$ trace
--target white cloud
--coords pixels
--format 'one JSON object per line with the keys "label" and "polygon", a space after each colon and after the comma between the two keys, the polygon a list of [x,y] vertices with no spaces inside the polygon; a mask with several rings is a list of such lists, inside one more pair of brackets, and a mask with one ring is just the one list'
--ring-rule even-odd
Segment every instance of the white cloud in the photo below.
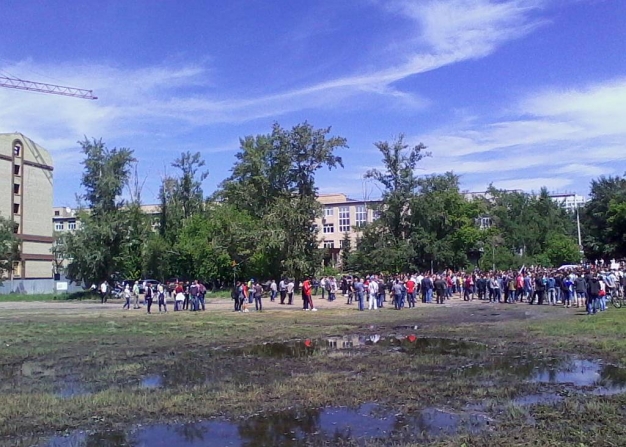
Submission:
{"label": "white cloud", "polygon": [[[503,43],[527,33],[540,23],[531,16],[540,4],[533,2],[476,0],[472,1],[451,0],[418,2],[396,1],[384,4],[414,23],[411,35],[396,37],[408,43],[389,60],[373,61],[372,70],[353,75],[341,76],[322,82],[270,95],[247,98],[226,98],[220,95],[205,67],[195,64],[125,69],[99,64],[43,66],[30,61],[23,61],[2,69],[29,79],[28,73],[44,72],[52,79],[62,79],[63,84],[93,89],[100,99],[94,102],[39,95],[17,95],[13,92],[0,92],[0,101],[5,106],[0,112],[1,131],[29,128],[29,134],[40,134],[42,144],[54,149],[54,141],[68,135],[137,134],[162,128],[164,123],[170,128],[204,126],[216,123],[238,123],[259,118],[276,116],[290,112],[310,108],[345,107],[347,99],[365,95],[390,98],[404,106],[421,109],[429,103],[415,94],[401,91],[392,84],[401,79],[461,61],[486,56]],[[188,94],[187,87],[200,87],[203,94]]]}
{"label": "white cloud", "polygon": [[[536,192],[540,191],[542,187],[546,187],[550,191],[562,190],[564,188],[571,186],[575,179],[552,177],[534,177],[532,178],[515,178],[504,180],[494,181],[493,184],[497,189],[512,190],[521,190],[529,192],[533,191]],[[490,182],[473,184],[472,191],[483,191],[488,187]]]}
{"label": "white cloud", "polygon": [[471,121],[458,129],[448,128],[413,139],[425,142],[433,154],[433,158],[424,160],[423,166],[431,172],[440,172],[452,170],[460,174],[502,174],[536,167],[543,175],[551,173],[555,177],[539,177],[526,181],[517,177],[504,183],[511,189],[530,189],[538,187],[536,183],[545,179],[547,187],[557,189],[570,184],[577,188],[586,187],[585,182],[572,183],[575,179],[596,177],[626,170],[626,127],[623,123],[626,112],[626,78],[610,80],[576,89],[553,89],[531,94],[513,108],[518,119],[509,116],[504,120],[482,123]]}

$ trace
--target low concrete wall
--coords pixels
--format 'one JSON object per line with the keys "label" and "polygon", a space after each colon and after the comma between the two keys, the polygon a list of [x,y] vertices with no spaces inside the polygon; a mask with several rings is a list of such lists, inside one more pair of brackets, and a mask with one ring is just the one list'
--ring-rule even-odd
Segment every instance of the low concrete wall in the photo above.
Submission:
{"label": "low concrete wall", "polygon": [[18,293],[19,294],[51,294],[55,292],[55,280],[51,278],[49,279],[16,279],[12,282],[8,279],[4,280],[2,285],[0,285],[0,294]]}

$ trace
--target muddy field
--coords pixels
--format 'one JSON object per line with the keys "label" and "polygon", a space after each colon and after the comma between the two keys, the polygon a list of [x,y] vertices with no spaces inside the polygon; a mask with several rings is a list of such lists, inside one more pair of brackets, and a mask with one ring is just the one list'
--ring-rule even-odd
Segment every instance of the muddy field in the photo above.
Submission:
{"label": "muddy field", "polygon": [[456,297],[443,306],[418,304],[416,309],[359,312],[340,298],[334,304],[316,299],[318,312],[302,312],[298,301],[291,307],[265,301],[265,312],[233,313],[229,299],[209,300],[206,312],[175,312],[146,314],[145,309],[124,311],[119,303],[0,303],[0,446],[194,446],[439,445],[443,446],[626,445],[626,429],[622,427],[626,401],[626,311],[613,309],[589,318],[576,309],[518,304],[465,303]]}

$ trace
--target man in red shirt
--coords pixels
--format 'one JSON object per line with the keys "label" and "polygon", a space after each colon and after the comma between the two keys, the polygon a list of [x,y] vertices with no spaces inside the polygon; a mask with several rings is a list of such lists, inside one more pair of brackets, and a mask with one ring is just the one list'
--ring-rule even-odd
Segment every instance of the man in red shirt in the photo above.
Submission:
{"label": "man in red shirt", "polygon": [[317,311],[313,304],[312,297],[312,287],[311,278],[309,277],[302,283],[303,303],[303,310]]}
{"label": "man in red shirt", "polygon": [[414,307],[415,307],[416,302],[415,291],[416,284],[412,277],[411,277],[406,281],[405,285],[407,290],[407,296],[408,306],[409,308]]}

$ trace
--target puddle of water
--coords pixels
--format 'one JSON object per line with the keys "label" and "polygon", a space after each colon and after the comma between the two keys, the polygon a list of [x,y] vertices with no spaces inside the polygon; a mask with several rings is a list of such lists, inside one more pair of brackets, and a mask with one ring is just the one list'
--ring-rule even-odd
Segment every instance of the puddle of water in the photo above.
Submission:
{"label": "puddle of water", "polygon": [[64,399],[69,399],[74,397],[83,396],[91,394],[92,393],[79,382],[75,381],[66,381],[58,390],[55,395]]}
{"label": "puddle of water", "polygon": [[34,378],[43,377],[48,377],[56,375],[54,369],[46,366],[41,363],[36,362],[27,361],[21,364],[20,371],[21,375],[25,377],[36,377]]}
{"label": "puddle of water", "polygon": [[572,384],[577,387],[592,386],[596,385],[601,379],[602,364],[598,361],[576,359],[578,360],[567,361],[559,364],[554,367],[540,368],[528,379],[531,383]]}
{"label": "puddle of water", "polygon": [[140,383],[140,387],[142,388],[151,389],[158,388],[162,387],[164,383],[163,378],[163,376],[159,375],[150,375],[143,378],[142,379]]}
{"label": "puddle of water", "polygon": [[484,415],[468,413],[459,414],[433,408],[406,415],[397,415],[372,404],[366,404],[357,409],[331,408],[293,412],[282,412],[260,415],[234,423],[222,421],[211,421],[187,424],[171,425],[165,424],[137,427],[129,431],[112,431],[91,433],[75,432],[65,437],[54,437],[38,443],[38,447],[59,447],[118,446],[183,447],[192,446],[221,447],[300,446],[314,444],[334,445],[343,441],[360,444],[370,440],[387,440],[392,441],[440,437],[461,432],[474,433],[487,428],[492,421]]}
{"label": "puddle of water", "polygon": [[522,396],[512,399],[511,403],[515,405],[522,406],[529,406],[541,404],[552,404],[557,403],[563,400],[563,397],[557,394],[551,393],[543,393],[541,394],[537,394]]}
{"label": "puddle of water", "polygon": [[334,350],[347,350],[360,348],[373,345],[395,348],[407,353],[428,353],[446,355],[456,355],[485,350],[486,346],[478,343],[453,339],[429,337],[418,337],[414,335],[385,337],[378,334],[363,336],[356,335],[339,337],[330,337],[323,339],[265,343],[236,350],[236,354],[285,358],[299,358],[321,353],[327,353]]}

